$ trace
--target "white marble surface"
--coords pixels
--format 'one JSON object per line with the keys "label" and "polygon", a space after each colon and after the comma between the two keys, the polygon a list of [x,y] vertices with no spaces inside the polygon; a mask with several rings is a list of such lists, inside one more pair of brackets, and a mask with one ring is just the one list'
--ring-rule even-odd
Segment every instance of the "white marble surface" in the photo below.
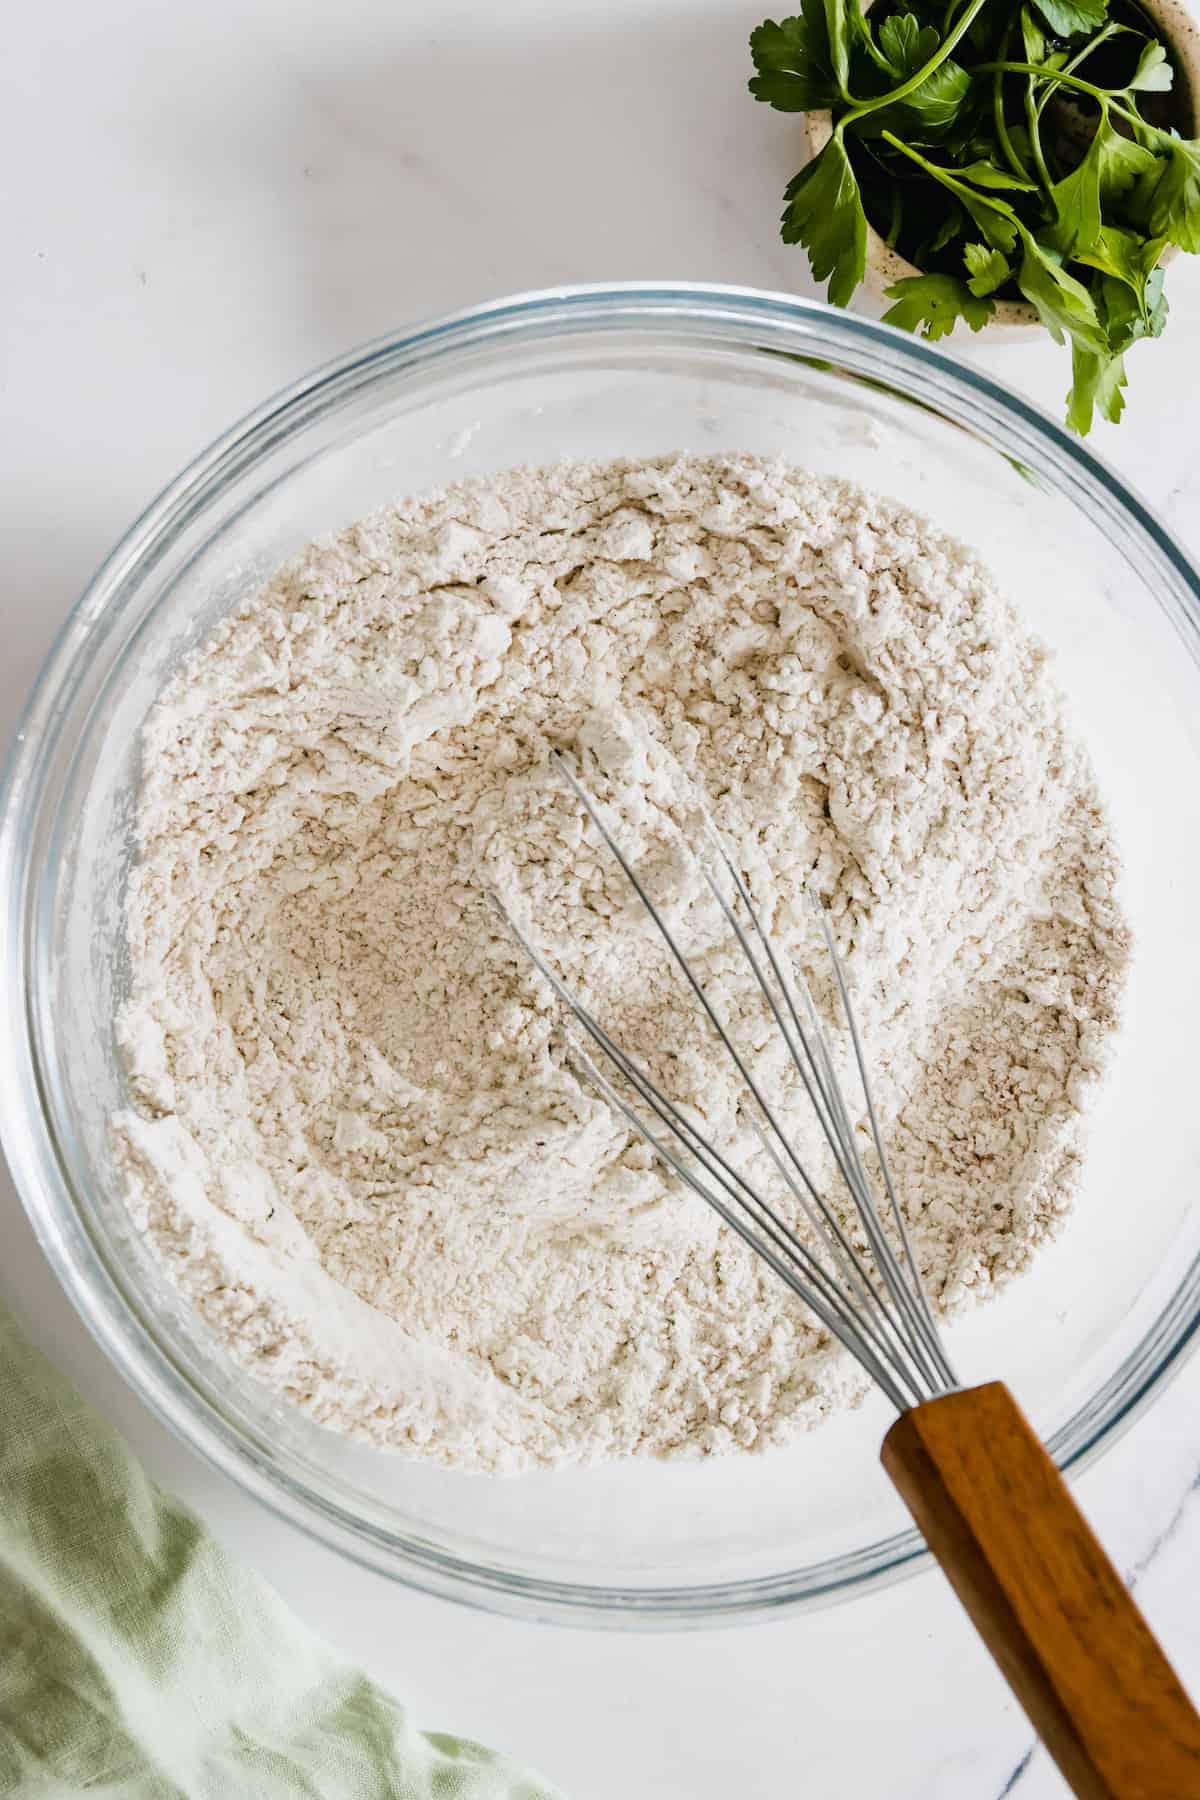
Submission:
{"label": "white marble surface", "polygon": [[[757,0],[511,0],[499,10],[462,0],[182,0],[169,8],[143,0],[67,0],[10,15],[0,128],[9,188],[0,257],[5,342],[0,449],[4,583],[0,721],[5,735],[51,637],[94,565],[142,504],[196,449],[254,401],[317,362],[412,318],[516,289],[574,281],[660,276],[725,280],[809,291],[803,259],[775,238],[776,196],[797,161],[794,127],[744,97],[746,33],[762,12]],[[98,1356],[56,1289],[6,1182],[2,1184],[0,1284],[39,1341],[133,1440],[149,1467],[282,1589],[305,1618],[410,1699],[422,1723],[473,1733],[541,1766],[575,1800],[754,1800],[799,1792],[819,1800],[1045,1800],[1065,1790],[936,1574],[835,1610],[738,1631],[681,1637],[568,1633],[476,1616],[385,1584],[271,1520],[158,1427]],[[1079,1484],[1082,1498],[1188,1681],[1200,1690],[1198,1359]],[[1173,318],[1166,343],[1134,358],[1135,393],[1124,425],[1099,445],[1185,533],[1200,534],[1194,395],[1200,370],[1200,264],[1172,271]],[[1038,343],[977,351],[996,373],[1050,401],[1065,385],[1061,354]]]}

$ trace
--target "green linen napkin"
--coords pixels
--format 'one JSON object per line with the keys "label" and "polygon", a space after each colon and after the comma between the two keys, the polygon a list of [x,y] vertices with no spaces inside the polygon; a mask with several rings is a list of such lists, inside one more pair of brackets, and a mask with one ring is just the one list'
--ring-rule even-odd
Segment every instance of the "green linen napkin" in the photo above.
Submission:
{"label": "green linen napkin", "polygon": [[401,1705],[311,1635],[266,1585],[222,1550],[181,1506],[154,1487],[123,1443],[21,1337],[12,1319],[0,1311],[0,1795],[32,1800],[84,1795],[136,1800],[397,1800],[557,1800],[551,1787],[471,1741],[416,1730]]}

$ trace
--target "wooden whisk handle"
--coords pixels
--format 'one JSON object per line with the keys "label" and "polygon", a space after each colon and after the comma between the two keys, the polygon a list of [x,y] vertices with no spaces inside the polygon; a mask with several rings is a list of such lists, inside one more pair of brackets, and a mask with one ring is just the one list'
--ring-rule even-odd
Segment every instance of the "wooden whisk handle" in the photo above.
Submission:
{"label": "wooden whisk handle", "polygon": [[1082,1515],[1061,1476],[1006,1387],[998,1381],[931,1400],[901,1415],[884,1440],[882,1462],[991,1653],[1074,1793],[1083,1800],[1200,1800],[1200,1719],[1134,1601]]}

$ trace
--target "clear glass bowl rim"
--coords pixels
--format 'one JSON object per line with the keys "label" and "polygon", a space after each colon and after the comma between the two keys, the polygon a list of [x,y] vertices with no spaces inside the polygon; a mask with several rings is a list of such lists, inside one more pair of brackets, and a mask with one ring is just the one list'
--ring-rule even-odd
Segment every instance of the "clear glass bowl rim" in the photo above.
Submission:
{"label": "clear glass bowl rim", "polygon": [[[844,1599],[915,1571],[930,1560],[918,1534],[911,1530],[809,1568],[707,1586],[617,1587],[544,1580],[465,1560],[418,1539],[370,1526],[300,1483],[201,1396],[176,1368],[145,1315],[136,1312],[95,1244],[60,1157],[38,1048],[30,909],[35,829],[94,641],[115,607],[135,600],[138,572],[266,452],[381,378],[425,368],[508,335],[528,344],[583,330],[671,329],[702,341],[751,343],[756,329],[791,345],[799,358],[825,360],[868,383],[881,382],[987,442],[1083,508],[1116,544],[1135,544],[1163,584],[1164,600],[1184,638],[1200,647],[1200,574],[1161,521],[1097,455],[1040,410],[987,375],[885,325],[789,295],[728,285],[624,282],[533,291],[460,310],[365,345],[309,374],[256,408],[194,459],[138,517],[88,584],[53,645],[20,720],[0,781],[0,916],[4,930],[0,979],[12,1028],[0,1048],[0,1121],[13,1179],[43,1252],[85,1325],[140,1398],[180,1439],[274,1512],[362,1564],[426,1591],[494,1611],[581,1625],[636,1626],[721,1624],[770,1615],[781,1607]],[[1195,1347],[1200,1318],[1200,1257],[1178,1283],[1154,1324],[1116,1372],[1054,1437],[1049,1446],[1063,1470],[1075,1471],[1113,1442]]]}

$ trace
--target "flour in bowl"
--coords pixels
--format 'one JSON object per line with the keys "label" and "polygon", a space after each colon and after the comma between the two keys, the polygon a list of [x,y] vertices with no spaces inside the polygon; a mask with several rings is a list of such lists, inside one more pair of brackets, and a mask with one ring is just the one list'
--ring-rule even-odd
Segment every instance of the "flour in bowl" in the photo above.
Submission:
{"label": "flour in bowl", "polygon": [[556,744],[580,755],[645,877],[688,926],[690,954],[774,1081],[788,1078],[735,949],[705,921],[687,840],[708,814],[734,853],[777,945],[803,970],[818,968],[808,890],[822,896],[849,973],[890,1158],[930,1293],[946,1313],[991,1293],[1057,1231],[1079,1181],[1083,1114],[1114,1039],[1128,949],[1112,841],[1085,752],[1071,732],[1045,662],[971,552],[895,502],[752,456],[681,457],[510,472],[378,513],[297,556],[189,657],[150,715],[127,921],[133,988],[117,1025],[133,1100],[114,1125],[129,1205],[181,1291],[239,1361],[329,1427],[465,1469],[505,1470],[620,1455],[731,1452],[779,1443],[861,1392],[861,1376],[754,1255],[666,1173],[578,1071],[560,1008],[488,902],[495,890],[614,1034],[739,1158],[756,1156],[729,1067],[548,757]]}

